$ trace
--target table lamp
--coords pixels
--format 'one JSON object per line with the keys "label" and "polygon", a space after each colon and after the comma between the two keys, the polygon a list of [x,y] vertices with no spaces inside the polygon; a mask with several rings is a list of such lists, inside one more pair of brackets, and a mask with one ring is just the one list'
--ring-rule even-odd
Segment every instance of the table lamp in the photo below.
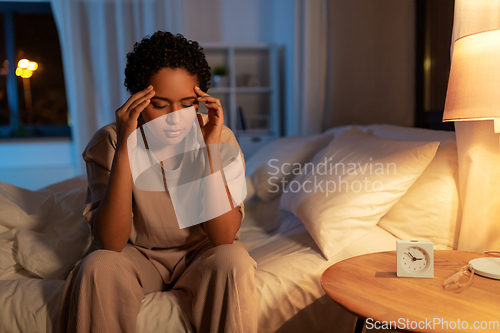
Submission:
{"label": "table lamp", "polygon": [[500,145],[499,141],[500,123],[500,30],[492,30],[484,32],[467,35],[455,41],[445,106],[443,121],[455,121],[459,172],[460,199],[462,208],[462,216],[457,246],[458,250],[475,251],[500,250]]}
{"label": "table lamp", "polygon": [[465,36],[459,39],[454,44],[450,74],[444,112],[443,121],[494,120],[494,133],[500,133],[500,30],[494,30]]}

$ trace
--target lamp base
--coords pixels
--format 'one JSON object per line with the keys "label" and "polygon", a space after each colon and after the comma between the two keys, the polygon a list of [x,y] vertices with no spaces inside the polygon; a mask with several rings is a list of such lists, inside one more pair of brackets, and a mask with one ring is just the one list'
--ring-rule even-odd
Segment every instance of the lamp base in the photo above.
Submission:
{"label": "lamp base", "polygon": [[493,120],[482,120],[478,121],[465,121],[455,122],[459,165],[460,198],[462,205],[462,218],[458,243],[458,250],[483,252],[500,248],[500,225],[498,221],[500,214],[500,170],[500,149],[499,134],[493,132],[494,128]]}

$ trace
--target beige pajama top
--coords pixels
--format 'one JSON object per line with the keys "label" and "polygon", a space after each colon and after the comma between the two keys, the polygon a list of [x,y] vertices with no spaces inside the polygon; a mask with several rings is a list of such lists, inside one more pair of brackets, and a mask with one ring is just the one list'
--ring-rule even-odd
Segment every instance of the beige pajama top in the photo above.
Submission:
{"label": "beige pajama top", "polygon": [[[167,285],[175,281],[189,264],[191,257],[196,254],[196,249],[203,247],[209,240],[202,223],[183,229],[179,227],[170,196],[167,191],[142,191],[133,184],[132,197],[132,229],[129,241],[133,245],[153,262]],[[88,187],[83,213],[88,223],[92,226],[94,215],[105,192],[117,144],[116,122],[103,127],[95,133],[82,154],[87,166]],[[221,144],[229,144],[237,147],[243,157],[241,150],[233,133],[228,127],[224,126],[221,135]],[[244,206],[243,201],[238,207],[244,219]],[[202,114],[203,122],[207,122],[208,117]]]}

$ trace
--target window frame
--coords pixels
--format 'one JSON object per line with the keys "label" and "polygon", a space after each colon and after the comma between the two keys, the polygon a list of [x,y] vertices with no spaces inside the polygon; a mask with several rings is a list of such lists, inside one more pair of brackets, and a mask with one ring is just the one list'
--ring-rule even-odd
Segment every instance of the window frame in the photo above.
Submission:
{"label": "window frame", "polygon": [[[0,13],[4,15],[5,42],[6,58],[8,61],[8,71],[6,85],[9,113],[9,125],[0,125],[0,140],[25,138],[54,137],[71,137],[71,129],[69,125],[21,125],[20,114],[19,95],[17,79],[15,72],[17,66],[15,40],[14,17],[15,13],[35,14],[48,13],[53,14],[51,8],[50,2],[33,2],[29,1],[23,2],[8,2],[0,1]],[[17,136],[11,133],[22,128],[31,133],[35,135]]]}

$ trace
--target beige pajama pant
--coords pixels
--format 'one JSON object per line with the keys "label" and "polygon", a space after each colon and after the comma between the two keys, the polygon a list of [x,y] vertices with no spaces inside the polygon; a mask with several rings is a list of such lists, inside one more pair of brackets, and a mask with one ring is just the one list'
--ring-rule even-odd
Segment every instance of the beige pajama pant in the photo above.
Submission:
{"label": "beige pajama pant", "polygon": [[127,244],[121,252],[106,250],[98,250],[91,253],[76,266],[67,279],[62,298],[60,318],[61,332],[114,332],[135,333],[137,315],[145,294],[170,289],[179,299],[181,306],[198,332],[257,332],[257,318],[259,306],[258,296],[254,280],[256,264],[240,241],[231,244],[214,247],[208,242],[203,244],[192,253],[187,266],[179,265],[165,268],[178,278],[167,287],[157,268],[150,260],[133,245]]}

